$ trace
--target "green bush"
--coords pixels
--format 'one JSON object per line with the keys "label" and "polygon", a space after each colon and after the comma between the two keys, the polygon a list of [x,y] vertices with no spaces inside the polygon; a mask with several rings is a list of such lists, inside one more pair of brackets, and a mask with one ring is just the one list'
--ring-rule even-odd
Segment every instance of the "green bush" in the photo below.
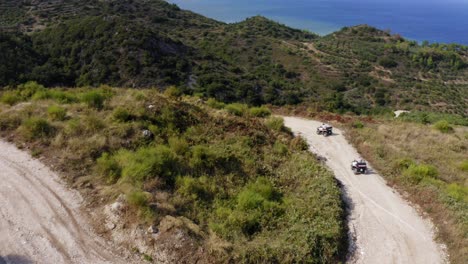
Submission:
{"label": "green bush", "polygon": [[149,204],[151,199],[151,194],[149,193],[138,190],[135,190],[128,193],[127,193],[126,197],[129,204],[137,208],[138,210],[138,215],[139,217],[144,219],[148,223],[153,223],[155,218],[155,213]]}
{"label": "green bush", "polygon": [[271,117],[266,120],[266,125],[271,129],[278,131],[282,131],[284,128],[284,122],[283,118],[279,117]]}
{"label": "green bush", "polygon": [[45,87],[41,85],[36,82],[32,81],[31,81],[24,84],[19,85],[18,88],[17,88],[20,93],[22,98],[27,99],[31,98],[34,94],[40,91],[45,91]]}
{"label": "green bush", "polygon": [[364,128],[364,124],[360,121],[357,121],[353,122],[352,126],[353,128],[360,129]]}
{"label": "green bush", "polygon": [[233,103],[225,106],[225,108],[228,112],[237,116],[242,116],[246,113],[248,108],[247,105],[238,103]]}
{"label": "green bush", "polygon": [[170,137],[168,141],[170,147],[174,152],[175,153],[182,156],[186,154],[187,153],[189,149],[189,145],[187,141],[183,138],[177,137]]}
{"label": "green bush", "polygon": [[468,160],[465,160],[461,162],[458,167],[459,167],[459,169],[465,172],[468,172]]}
{"label": "green bush", "polygon": [[85,129],[83,125],[80,121],[79,119],[75,118],[67,121],[65,126],[64,129],[65,134],[69,136],[75,136],[80,135],[83,133]]}
{"label": "green bush", "polygon": [[221,236],[228,238],[234,238],[240,235],[249,237],[262,230],[272,224],[272,220],[281,216],[284,212],[283,202],[280,193],[276,191],[271,182],[265,178],[258,178],[256,181],[249,184],[242,189],[236,197],[233,209],[226,205],[219,206],[215,211],[215,219],[210,220],[210,227]]}
{"label": "green bush", "polygon": [[284,155],[288,153],[288,149],[287,146],[282,143],[278,141],[276,141],[273,147],[273,149],[275,153],[280,155]]}
{"label": "green bush", "polygon": [[207,105],[211,107],[211,108],[218,109],[222,109],[226,106],[225,105],[223,102],[218,102],[217,100],[213,98],[209,98],[207,101]]}
{"label": "green bush", "polygon": [[216,160],[216,155],[208,148],[204,146],[200,145],[195,145],[197,146],[192,147],[191,152],[192,154],[189,163],[192,168],[199,171],[205,171],[214,168]]}
{"label": "green bush", "polygon": [[65,109],[59,106],[54,105],[49,107],[48,106],[47,112],[50,119],[57,121],[61,121],[65,120],[67,113]]}
{"label": "green bush", "polygon": [[1,115],[0,116],[0,130],[2,131],[7,130],[11,130],[15,129],[20,126],[22,121],[21,118],[15,115],[5,114]]}
{"label": "green bush", "polygon": [[106,179],[107,183],[111,184],[117,182],[121,175],[121,168],[116,160],[108,153],[104,153],[101,157],[97,159],[96,166],[97,173],[101,176]]}
{"label": "green bush", "polygon": [[38,90],[32,97],[33,100],[38,100],[51,99],[57,102],[57,103],[66,104],[74,103],[78,101],[77,96],[68,92],[56,90]]}
{"label": "green bush", "polygon": [[20,128],[20,129],[22,136],[29,140],[34,139],[42,138],[51,136],[54,132],[54,128],[49,124],[47,120],[41,118],[33,117],[32,117],[25,120],[24,121]]}
{"label": "green bush", "polygon": [[440,120],[434,124],[434,128],[435,128],[441,132],[444,133],[449,133],[454,131],[453,127],[445,120]]}
{"label": "green bush", "polygon": [[198,178],[194,178],[189,176],[183,177],[178,177],[176,183],[177,189],[177,193],[181,195],[185,198],[194,201],[200,200],[205,201],[210,200],[213,198],[216,191],[216,186],[213,181],[211,181],[207,176],[203,176]]}
{"label": "green bush", "polygon": [[390,58],[386,57],[382,57],[384,58],[381,58],[378,62],[380,65],[386,68],[392,68],[398,66],[398,63],[394,60]]}
{"label": "green bush", "polygon": [[260,106],[262,107],[253,107],[249,109],[249,113],[251,116],[260,117],[266,117],[271,115],[271,112],[269,108],[265,106]]}
{"label": "green bush", "polygon": [[290,145],[291,149],[300,151],[304,151],[309,149],[309,145],[305,138],[301,136],[295,136],[291,141]]}
{"label": "green bush", "polygon": [[396,160],[395,164],[396,166],[394,167],[400,171],[408,169],[410,166],[415,165],[415,162],[412,160],[408,158],[403,158]]}
{"label": "green bush", "polygon": [[132,183],[137,186],[141,186],[144,181],[154,178],[159,178],[165,181],[166,183],[171,184],[178,172],[175,157],[172,151],[168,147],[161,145],[154,147],[143,147],[134,152],[127,150],[121,150],[116,154],[115,158],[118,163],[120,168],[122,168],[121,175],[123,181]]}
{"label": "green bush", "polygon": [[267,178],[259,177],[255,182],[248,185],[244,189],[237,197],[237,208],[244,210],[253,210],[269,208],[271,206],[267,203],[274,202],[279,202],[281,197],[279,192],[277,192],[271,182]]}
{"label": "green bush", "polygon": [[438,174],[437,170],[434,166],[422,164],[418,165],[412,164],[404,171],[404,175],[409,178],[412,182],[417,183],[418,183],[425,179],[430,178],[437,178]]}
{"label": "green bush", "polygon": [[446,191],[449,196],[458,201],[463,202],[463,201],[468,202],[468,188],[464,186],[461,186],[455,183],[454,183],[447,185]]}
{"label": "green bush", "polygon": [[103,120],[96,115],[91,113],[83,118],[82,123],[84,130],[90,133],[96,133],[100,131],[105,128],[105,124]]}
{"label": "green bush", "polygon": [[423,123],[423,124],[434,123],[438,121],[445,120],[450,124],[457,125],[468,126],[468,119],[462,116],[454,114],[439,113],[433,112],[425,112],[416,111],[408,113],[404,113],[397,118],[404,121]]}
{"label": "green bush", "polygon": [[143,207],[147,206],[148,202],[148,197],[147,193],[140,191],[133,191],[128,194],[127,195],[127,200],[129,203],[130,204],[139,207]]}
{"label": "green bush", "polygon": [[14,105],[19,102],[23,100],[17,91],[5,91],[2,95],[0,99],[1,102],[10,105]]}
{"label": "green bush", "polygon": [[175,99],[179,99],[182,95],[183,94],[181,90],[174,86],[169,86],[164,92],[165,95],[170,98]]}
{"label": "green bush", "polygon": [[127,109],[126,109],[119,107],[114,110],[112,114],[113,119],[119,122],[126,122],[130,120],[131,116]]}
{"label": "green bush", "polygon": [[98,91],[89,91],[91,92],[87,92],[82,95],[81,101],[87,104],[88,107],[97,109],[99,110],[103,108],[104,103],[105,99],[106,99],[104,95]]}

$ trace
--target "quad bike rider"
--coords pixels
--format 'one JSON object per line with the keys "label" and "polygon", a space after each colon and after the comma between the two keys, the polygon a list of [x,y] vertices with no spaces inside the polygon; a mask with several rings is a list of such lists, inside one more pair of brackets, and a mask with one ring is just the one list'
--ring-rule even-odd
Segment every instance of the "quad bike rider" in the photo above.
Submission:
{"label": "quad bike rider", "polygon": [[361,159],[362,160],[356,161],[358,160],[353,160],[351,166],[351,168],[355,174],[365,174],[367,170],[367,165],[365,161]]}
{"label": "quad bike rider", "polygon": [[320,135],[328,136],[333,134],[332,130],[332,126],[331,126],[327,124],[322,124],[322,125],[318,127],[316,132],[319,136]]}

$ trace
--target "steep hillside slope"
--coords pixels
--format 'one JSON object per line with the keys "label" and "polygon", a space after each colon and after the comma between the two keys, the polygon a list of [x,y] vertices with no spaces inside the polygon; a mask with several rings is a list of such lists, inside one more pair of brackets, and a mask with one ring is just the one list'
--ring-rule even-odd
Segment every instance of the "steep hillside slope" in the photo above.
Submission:
{"label": "steep hillside slope", "polygon": [[14,90],[1,93],[0,109],[0,135],[30,150],[33,156],[41,157],[61,173],[70,184],[81,191],[89,207],[95,208],[98,231],[147,255],[158,263],[178,263],[186,261],[190,263],[236,262],[255,263],[262,262],[283,263],[294,262],[329,263],[338,262],[346,252],[346,237],[343,206],[338,185],[330,171],[326,170],[307,150],[307,144],[286,130],[281,119],[273,117],[266,118],[270,113],[267,108],[252,108],[239,104],[224,105],[213,100],[207,101],[189,97],[181,98],[174,88],[168,89],[165,95],[149,90],[132,90],[107,88],[46,89],[33,82]]}

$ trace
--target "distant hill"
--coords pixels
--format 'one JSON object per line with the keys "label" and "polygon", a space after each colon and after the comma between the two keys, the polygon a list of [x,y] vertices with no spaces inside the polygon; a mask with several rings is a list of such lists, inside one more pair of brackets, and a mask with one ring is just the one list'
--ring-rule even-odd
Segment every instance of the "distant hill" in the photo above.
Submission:
{"label": "distant hill", "polygon": [[324,37],[312,33],[290,28],[262,17],[254,17],[235,24],[222,23],[179,8],[175,5],[160,0],[82,1],[73,0],[25,1],[6,0],[0,3],[0,48],[0,86],[13,85],[32,80],[51,86],[80,86],[105,84],[134,87],[165,87],[176,84],[189,94],[198,93],[227,102],[240,101],[256,105],[267,103],[279,105],[303,103],[317,110],[364,113],[384,111],[389,108],[429,110],[468,116],[468,47],[454,44],[420,44],[365,25],[346,28]]}

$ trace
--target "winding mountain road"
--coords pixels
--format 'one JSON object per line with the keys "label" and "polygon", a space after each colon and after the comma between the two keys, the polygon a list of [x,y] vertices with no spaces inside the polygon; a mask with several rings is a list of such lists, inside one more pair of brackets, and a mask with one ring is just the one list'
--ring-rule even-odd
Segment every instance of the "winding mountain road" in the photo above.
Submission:
{"label": "winding mountain road", "polygon": [[6,142],[0,141],[0,264],[55,263],[128,263],[128,259],[124,259],[112,250],[112,245],[108,245],[103,239],[95,235],[80,212],[81,196],[76,192],[66,188],[57,175],[36,159],[31,158],[27,153]]}
{"label": "winding mountain road", "polygon": [[423,219],[399,194],[387,185],[383,178],[370,168],[370,173],[363,175],[354,175],[350,168],[351,161],[359,157],[357,151],[346,141],[342,131],[334,128],[334,135],[327,137],[316,134],[316,128],[322,124],[320,122],[291,117],[284,117],[285,123],[296,135],[300,135],[306,139],[310,146],[310,150],[320,156],[326,158],[326,164],[334,173],[336,178],[343,184],[343,188],[349,209],[348,224],[351,240],[351,252],[348,262],[353,263],[409,263],[418,264],[447,263],[443,247],[435,242],[432,224],[427,219]]}

